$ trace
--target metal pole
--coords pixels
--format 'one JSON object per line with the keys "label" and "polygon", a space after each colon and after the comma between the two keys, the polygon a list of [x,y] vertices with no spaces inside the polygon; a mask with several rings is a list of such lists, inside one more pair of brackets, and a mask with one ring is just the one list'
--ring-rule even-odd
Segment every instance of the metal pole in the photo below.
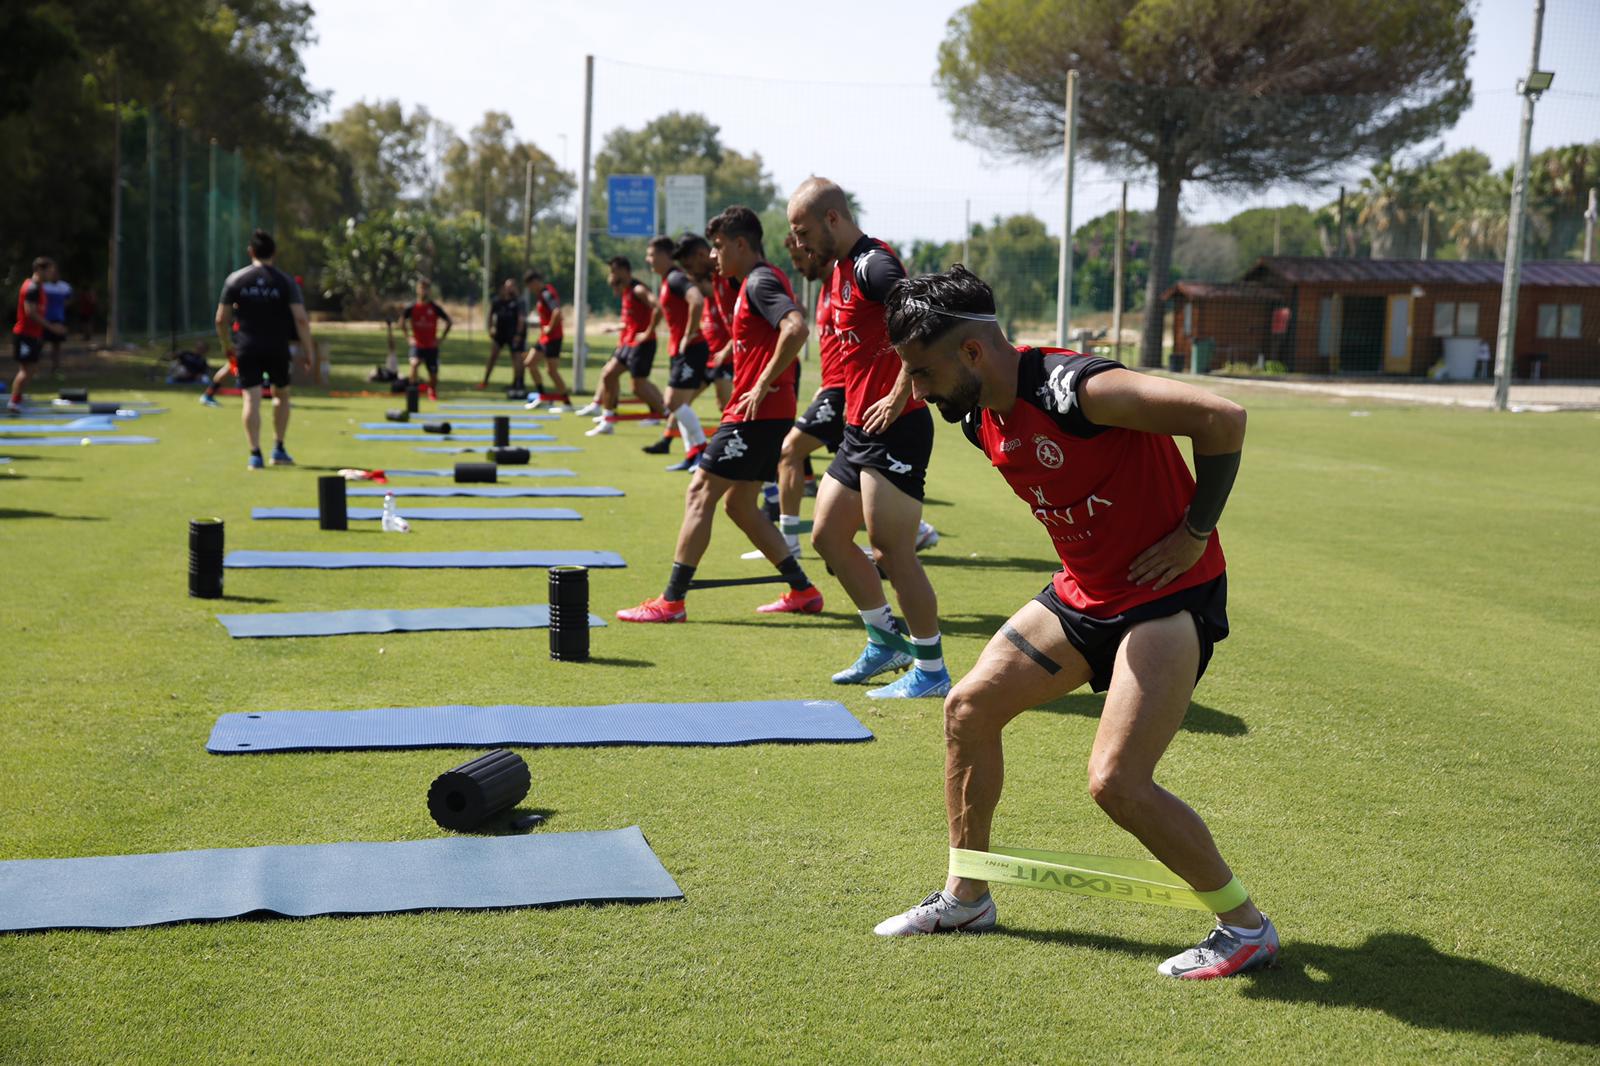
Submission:
{"label": "metal pole", "polygon": [[153,343],[157,329],[156,306],[157,296],[156,263],[156,206],[158,175],[156,151],[155,117],[153,112],[146,115],[147,229],[146,268],[146,343]]}
{"label": "metal pole", "polygon": [[971,205],[970,197],[965,202],[965,221],[962,244],[962,263],[970,268]]}
{"label": "metal pole", "polygon": [[1335,257],[1345,257],[1346,233],[1345,221],[1346,217],[1345,198],[1345,188],[1341,186],[1339,192],[1337,215],[1337,230],[1335,246]]}
{"label": "metal pole", "polygon": [[218,270],[218,205],[217,170],[217,141],[213,139],[209,142],[208,159],[207,236],[207,291],[211,293],[219,293],[221,288]]}
{"label": "metal pole", "polygon": [[1115,359],[1121,362],[1122,332],[1124,255],[1126,224],[1127,196],[1127,181],[1121,183],[1121,199],[1117,217],[1116,240],[1114,251],[1113,320],[1112,328]]}
{"label": "metal pole", "polygon": [[523,266],[524,272],[531,264],[531,234],[534,167],[533,161],[530,157],[526,165],[523,228],[523,245],[524,259]]}
{"label": "metal pole", "polygon": [[594,73],[594,56],[588,54],[585,58],[585,79],[582,151],[575,239],[575,273],[573,291],[575,310],[575,334],[573,346],[573,379],[575,392],[583,392],[587,351],[586,332],[587,318],[587,288],[590,198],[591,194],[590,177]]}
{"label": "metal pole", "polygon": [[119,281],[122,228],[122,102],[120,98],[120,74],[115,80],[114,133],[112,179],[112,215],[108,263],[106,348],[114,348],[119,342],[120,285]]}
{"label": "metal pole", "polygon": [[177,228],[179,271],[179,306],[184,332],[195,328],[192,304],[192,278],[189,241],[188,215],[189,207],[189,181],[188,162],[184,132],[181,126],[175,130],[174,142],[178,163],[178,213]]}
{"label": "metal pole", "polygon": [[1058,308],[1056,330],[1056,342],[1059,347],[1066,347],[1071,314],[1072,230],[1072,214],[1076,129],[1075,117],[1078,70],[1068,71],[1065,94],[1064,135],[1064,185],[1063,230],[1058,262]]}
{"label": "metal pole", "polygon": [[483,172],[484,211],[483,216],[483,254],[481,286],[482,307],[487,314],[491,298],[491,257],[492,253],[490,227],[490,196],[488,176],[488,170],[485,165]]}
{"label": "metal pole", "polygon": [[[1510,381],[1514,368],[1514,340],[1517,317],[1517,301],[1520,279],[1523,227],[1527,188],[1528,163],[1536,93],[1528,90],[1525,83],[1519,87],[1523,96],[1519,149],[1515,168],[1508,231],[1495,360],[1495,410],[1507,410]],[[1537,69],[1541,42],[1544,0],[1534,0],[1534,24],[1529,76]]]}
{"label": "metal pole", "polygon": [[1597,217],[1600,213],[1597,209],[1597,195],[1600,195],[1600,191],[1593,187],[1589,191],[1588,208],[1585,214],[1585,238],[1583,262],[1593,262],[1595,257],[1595,233]]}
{"label": "metal pole", "polygon": [[[1281,256],[1281,208],[1275,210],[1273,218],[1273,256]],[[1125,198],[1126,183],[1124,183],[1124,196]]]}
{"label": "metal pole", "polygon": [[1432,203],[1425,204],[1422,220],[1421,251],[1421,259],[1426,260],[1431,259],[1431,223]]}

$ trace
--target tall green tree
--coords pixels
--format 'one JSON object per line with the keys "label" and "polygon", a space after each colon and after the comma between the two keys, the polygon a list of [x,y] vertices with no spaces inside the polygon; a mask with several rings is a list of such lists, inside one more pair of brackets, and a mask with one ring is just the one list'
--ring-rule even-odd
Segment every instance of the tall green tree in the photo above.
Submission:
{"label": "tall green tree", "polygon": [[519,234],[524,227],[523,208],[528,167],[531,162],[533,178],[532,221],[564,212],[577,185],[573,175],[561,169],[552,157],[534,144],[518,139],[510,115],[489,110],[464,140],[453,138],[443,152],[442,183],[434,206],[447,212],[483,211],[487,197],[490,226]]}
{"label": "tall green tree", "polygon": [[635,131],[618,127],[607,134],[595,159],[595,172],[601,201],[607,177],[612,174],[645,174],[663,178],[669,175],[703,175],[706,179],[708,216],[734,204],[744,204],[759,214],[774,205],[779,192],[759,153],[744,154],[723,144],[720,128],[702,114],[671,111],[654,119]]}
{"label": "tall green tree", "polygon": [[407,115],[398,99],[369,103],[363,100],[350,105],[324,127],[323,136],[346,158],[361,214],[392,210],[408,197],[415,199],[427,193],[431,177],[429,146],[439,125],[424,107],[418,106]]}
{"label": "tall green tree", "polygon": [[1472,36],[1467,0],[1273,0],[976,0],[953,15],[940,49],[937,79],[962,135],[993,150],[1027,160],[1056,158],[1063,138],[1066,72],[1079,69],[1079,138],[1089,159],[1122,169],[1154,172],[1159,191],[1141,353],[1145,366],[1160,362],[1163,308],[1160,296],[1168,283],[1182,187],[1191,180],[1226,187],[1252,187],[1317,178],[1354,160],[1381,159],[1452,124],[1471,99],[1466,63]]}

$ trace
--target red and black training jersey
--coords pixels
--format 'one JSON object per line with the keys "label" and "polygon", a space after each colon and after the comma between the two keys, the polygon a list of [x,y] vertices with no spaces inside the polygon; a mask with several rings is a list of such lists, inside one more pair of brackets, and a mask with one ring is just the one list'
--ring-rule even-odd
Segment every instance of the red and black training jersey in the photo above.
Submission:
{"label": "red and black training jersey", "polygon": [[563,338],[564,330],[559,296],[553,284],[546,283],[536,298],[536,307],[540,325],[539,342],[546,343]]}
{"label": "red and black training jersey", "polygon": [[[33,338],[43,338],[45,331],[43,322],[46,312],[47,298],[43,285],[29,278],[23,281],[19,289],[16,319],[12,332],[16,335]],[[33,319],[28,313],[28,305],[30,301],[35,305],[40,320]]]}
{"label": "red and black training jersey", "polygon": [[618,343],[624,347],[636,345],[647,339],[652,309],[646,295],[649,289],[635,277],[624,287],[621,298],[622,332]]}
{"label": "red and black training jersey", "polygon": [[835,323],[832,308],[831,283],[820,284],[816,314],[821,380],[820,387],[824,389],[845,387],[845,375],[842,356],[842,346]]}
{"label": "red and black training jersey", "polygon": [[[776,353],[780,322],[789,313],[800,310],[787,277],[776,267],[762,261],[744,280],[736,301],[731,328],[734,372],[733,393],[735,400],[751,390]],[[798,363],[793,361],[773,382],[774,388],[762,401],[752,418],[732,416],[733,403],[724,413],[722,422],[734,422],[794,418],[797,407]]]}
{"label": "red and black training jersey", "polygon": [[[859,428],[863,423],[867,408],[892,392],[901,371],[901,361],[889,342],[883,301],[894,284],[907,276],[897,254],[885,242],[863,235],[843,258],[837,261],[830,281],[833,322],[840,340],[846,401],[845,424]],[[910,399],[904,411],[909,412],[925,405],[920,400]]]}
{"label": "red and black training jersey", "polygon": [[701,332],[706,341],[710,353],[714,355],[722,350],[727,344],[730,338],[728,323],[719,295],[722,290],[726,288],[722,283],[722,279],[714,276],[711,280],[711,292],[703,298],[701,313]]}
{"label": "red and black training jersey", "polygon": [[1195,484],[1173,437],[1093,424],[1081,411],[1079,390],[1085,380],[1122,364],[1058,349],[1024,349],[1018,369],[1017,400],[1006,416],[983,408],[967,418],[962,427],[1048,531],[1063,567],[1052,579],[1056,594],[1070,607],[1096,617],[1110,617],[1138,605],[1211,581],[1226,571],[1219,535],[1213,534],[1197,565],[1159,591],[1130,582],[1127,574],[1133,559],[1176,529],[1192,499]]}
{"label": "red and black training jersey", "polygon": [[438,325],[441,320],[447,324],[452,321],[447,313],[438,303],[430,300],[415,303],[404,310],[403,317],[410,322],[414,347],[421,349],[432,349],[438,347]]}
{"label": "red and black training jersey", "polygon": [[659,299],[663,316],[667,323],[669,335],[669,354],[673,357],[678,356],[688,323],[688,312],[687,293],[694,283],[682,269],[673,267],[663,279],[659,291]]}

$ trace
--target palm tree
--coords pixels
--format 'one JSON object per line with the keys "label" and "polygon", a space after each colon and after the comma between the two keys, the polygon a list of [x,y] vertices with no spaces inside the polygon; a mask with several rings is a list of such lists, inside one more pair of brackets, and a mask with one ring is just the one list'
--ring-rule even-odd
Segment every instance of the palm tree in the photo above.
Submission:
{"label": "palm tree", "polygon": [[1375,164],[1370,175],[1362,179],[1356,223],[1370,235],[1370,258],[1392,258],[1399,252],[1411,251],[1414,244],[1412,231],[1419,216],[1419,171],[1397,167],[1391,158]]}

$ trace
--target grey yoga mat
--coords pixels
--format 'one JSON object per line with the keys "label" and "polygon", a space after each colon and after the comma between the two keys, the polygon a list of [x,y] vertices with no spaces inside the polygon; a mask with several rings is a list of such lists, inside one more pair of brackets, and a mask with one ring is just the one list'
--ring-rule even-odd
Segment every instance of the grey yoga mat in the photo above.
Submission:
{"label": "grey yoga mat", "polygon": [[[567,508],[476,507],[396,507],[397,513],[408,520],[518,520],[522,521],[563,520],[573,521],[582,519],[578,511]],[[260,507],[252,509],[252,518],[259,520],[285,519],[290,520],[316,519],[320,516],[316,507]],[[352,520],[380,520],[382,515],[382,508],[347,507],[347,519]]]}
{"label": "grey yoga mat", "polygon": [[326,569],[371,568],[426,569],[439,568],[518,568],[578,565],[594,568],[622,567],[626,565],[621,556],[614,552],[585,550],[553,551],[526,550],[522,551],[386,552],[238,551],[225,555],[224,566],[231,569]]}
{"label": "grey yoga mat", "polygon": [[[312,612],[277,612],[216,616],[234,639],[334,636],[338,635],[463,630],[545,628],[549,626],[549,607],[540,604],[481,608],[441,608],[402,610],[355,610]],[[589,626],[605,626],[605,621],[590,613]]]}

